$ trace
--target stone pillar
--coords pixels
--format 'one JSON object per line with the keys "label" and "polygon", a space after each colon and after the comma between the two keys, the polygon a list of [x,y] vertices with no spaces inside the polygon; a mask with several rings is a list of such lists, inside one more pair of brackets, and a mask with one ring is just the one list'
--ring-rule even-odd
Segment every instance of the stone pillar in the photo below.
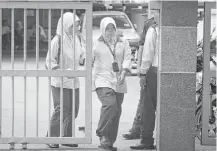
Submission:
{"label": "stone pillar", "polygon": [[195,149],[195,113],[195,106],[196,102],[195,98],[196,94],[195,90],[196,88],[196,55],[197,33],[197,15],[198,1],[160,1],[160,63],[158,83],[159,96],[157,118],[158,116],[157,139],[157,148],[161,151],[194,151]]}

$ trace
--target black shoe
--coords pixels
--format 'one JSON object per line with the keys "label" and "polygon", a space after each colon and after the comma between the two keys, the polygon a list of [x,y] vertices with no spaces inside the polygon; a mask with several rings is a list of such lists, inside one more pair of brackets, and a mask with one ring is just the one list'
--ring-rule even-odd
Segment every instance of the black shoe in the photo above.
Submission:
{"label": "black shoe", "polygon": [[133,150],[155,150],[156,148],[156,146],[152,145],[148,145],[140,144],[135,146],[131,146],[129,147]]}
{"label": "black shoe", "polygon": [[78,147],[78,144],[62,144],[62,146],[71,147]]}
{"label": "black shoe", "polygon": [[130,133],[124,134],[122,135],[124,139],[129,140],[136,139],[140,139],[140,134],[129,132]]}
{"label": "black shoe", "polygon": [[98,146],[98,147],[107,151],[117,151],[117,148],[116,147],[104,145],[102,145]]}
{"label": "black shoe", "polygon": [[59,148],[59,144],[45,144],[50,148]]}

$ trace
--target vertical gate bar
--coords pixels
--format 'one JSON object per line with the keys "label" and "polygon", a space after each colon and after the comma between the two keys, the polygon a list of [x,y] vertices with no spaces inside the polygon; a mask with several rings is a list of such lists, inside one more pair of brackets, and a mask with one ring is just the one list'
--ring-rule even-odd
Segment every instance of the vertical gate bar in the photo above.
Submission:
{"label": "vertical gate bar", "polygon": [[[73,88],[72,92],[73,90],[72,94],[73,93],[72,112],[72,137],[75,137],[75,76],[72,80],[74,81],[72,81],[73,83]],[[75,30],[75,21],[76,9],[73,9],[73,24],[74,22],[73,29],[73,70],[77,70],[75,68],[76,61],[75,56],[76,56],[76,52],[75,47],[76,49],[75,44],[76,44],[75,39],[76,38],[75,35],[76,37]]]}
{"label": "vertical gate bar", "polygon": [[92,57],[89,56],[92,56],[92,10],[87,9],[86,12],[87,23],[86,28],[87,26],[86,35],[86,57],[86,69],[87,73],[85,81],[85,100],[85,136],[91,144],[92,128],[92,124],[91,126],[92,120],[92,90],[89,88],[92,87],[92,81],[91,83],[92,75]]}
{"label": "vertical gate bar", "polygon": [[[50,51],[49,53],[49,57],[50,59],[51,57],[51,9],[49,9],[48,12],[48,48],[49,48],[48,50]],[[48,86],[49,92],[48,98],[49,96],[49,108],[48,112],[49,110],[48,116],[49,128],[48,133],[48,137],[50,137],[50,123],[51,109],[51,77],[49,77],[49,82]],[[50,70],[51,68],[51,62],[49,58],[49,68]]]}
{"label": "vertical gate bar", "polygon": [[[60,97],[60,137],[64,136],[63,135],[63,76],[61,76],[61,82]],[[60,61],[60,66],[62,72],[63,70],[63,9],[61,9],[61,46]]]}
{"label": "vertical gate bar", "polygon": [[[27,56],[26,54],[27,50],[26,52],[27,48],[27,9],[24,9],[24,68],[26,71],[26,56]],[[24,78],[24,137],[26,137],[26,89],[27,91],[26,86],[26,75]]]}
{"label": "vertical gate bar", "polygon": [[[39,9],[36,9],[36,67],[38,71],[39,65]],[[39,104],[38,106],[39,100],[39,78],[37,75],[36,80],[36,137],[38,137],[38,108]]]}
{"label": "vertical gate bar", "polygon": [[[1,130],[2,124],[2,78],[0,75],[0,139],[2,135],[2,128]],[[2,36],[0,36],[0,71],[2,67]],[[0,35],[2,35],[2,23],[0,23]],[[2,19],[2,9],[0,9],[0,22]]]}
{"label": "vertical gate bar", "polygon": [[[209,7],[208,7],[206,2],[204,2],[204,31],[203,36],[204,34],[203,43],[204,50],[203,53],[203,63],[204,61],[203,70],[203,89],[202,96],[203,94],[202,100],[205,102],[205,100],[210,100],[209,91],[209,87],[210,79],[209,75],[210,69],[210,30],[211,12]],[[209,103],[204,103],[203,102],[202,108],[203,112],[202,117],[202,143],[204,143],[208,142],[208,131],[209,115],[207,111],[207,110],[209,107]]]}
{"label": "vertical gate bar", "polygon": [[[11,60],[12,70],[14,70],[14,8],[12,8],[11,17]],[[14,136],[14,76],[12,76],[12,136]]]}

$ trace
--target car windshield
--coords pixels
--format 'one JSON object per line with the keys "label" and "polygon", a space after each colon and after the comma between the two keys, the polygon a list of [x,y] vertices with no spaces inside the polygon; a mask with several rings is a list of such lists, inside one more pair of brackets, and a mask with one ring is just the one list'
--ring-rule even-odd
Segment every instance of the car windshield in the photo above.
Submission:
{"label": "car windshield", "polygon": [[100,28],[100,24],[101,20],[105,17],[111,17],[115,20],[117,28],[120,29],[127,29],[132,28],[131,25],[127,19],[126,16],[122,15],[97,15],[93,16],[93,29],[98,29]]}

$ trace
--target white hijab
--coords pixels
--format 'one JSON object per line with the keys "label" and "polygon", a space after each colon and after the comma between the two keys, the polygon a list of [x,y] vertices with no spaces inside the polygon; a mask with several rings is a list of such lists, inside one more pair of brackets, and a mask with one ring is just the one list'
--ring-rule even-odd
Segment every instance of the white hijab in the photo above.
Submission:
{"label": "white hijab", "polygon": [[[74,14],[70,12],[67,12],[63,14],[63,46],[64,50],[63,48],[64,53],[68,55],[68,57],[72,57],[73,55],[73,35],[67,35],[66,30],[67,32],[68,28],[74,24]],[[61,16],[58,21],[56,33],[57,35],[61,35],[61,28],[62,30],[61,21]],[[79,19],[77,15],[75,15],[75,21],[79,21]]]}
{"label": "white hijab", "polygon": [[[74,14],[70,12],[67,12],[63,14],[63,35],[66,34],[66,30],[72,25],[74,24]],[[61,35],[61,16],[58,21],[57,27],[56,34]],[[75,15],[75,21],[79,21],[79,19],[77,15]]]}
{"label": "white hijab", "polygon": [[110,42],[114,43],[116,39],[116,34],[111,38],[106,37],[105,32],[106,32],[106,28],[110,23],[114,25],[116,31],[117,29],[116,28],[116,24],[113,18],[109,17],[106,17],[102,19],[100,25],[100,29],[103,37],[107,42],[112,43]]}

